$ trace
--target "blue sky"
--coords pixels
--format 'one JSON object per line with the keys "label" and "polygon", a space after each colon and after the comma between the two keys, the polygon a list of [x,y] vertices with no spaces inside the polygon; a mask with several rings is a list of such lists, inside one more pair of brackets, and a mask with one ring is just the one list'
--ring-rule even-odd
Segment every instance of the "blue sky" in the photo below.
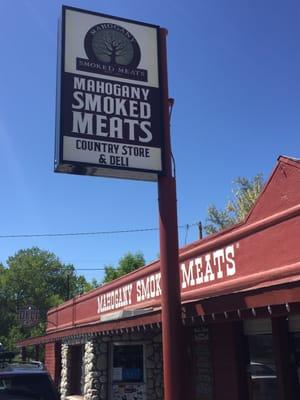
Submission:
{"label": "blue sky", "polygon": [[[172,116],[172,141],[177,173],[178,219],[181,226],[205,220],[207,207],[212,203],[222,208],[230,197],[232,182],[236,176],[252,177],[260,171],[268,178],[280,154],[300,158],[299,132],[300,128],[300,2],[296,0],[191,0],[187,2],[175,0],[128,0],[78,1],[63,4],[159,25],[168,28],[169,93],[176,100]],[[0,235],[108,231],[158,227],[157,187],[155,183],[59,174],[53,172],[55,121],[57,23],[63,2],[56,0],[1,0],[0,5],[0,48],[2,52],[0,67],[0,180],[1,184]],[[99,268],[99,271],[78,271],[90,279],[102,280],[102,266],[109,264],[115,265],[127,251],[142,251],[148,263],[157,257],[159,249],[159,233],[155,231],[146,233],[48,238],[0,239],[0,263],[21,249],[36,246],[54,252],[63,262],[72,263],[78,268]],[[197,229],[192,227],[187,231],[180,228],[180,246],[197,239]]]}

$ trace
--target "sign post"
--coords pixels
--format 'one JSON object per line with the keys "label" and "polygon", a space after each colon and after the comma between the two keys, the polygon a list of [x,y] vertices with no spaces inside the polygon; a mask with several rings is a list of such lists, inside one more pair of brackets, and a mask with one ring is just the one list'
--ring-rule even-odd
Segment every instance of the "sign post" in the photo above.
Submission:
{"label": "sign post", "polygon": [[63,6],[63,10],[60,28],[60,43],[58,67],[58,81],[55,172],[154,181],[158,183],[160,230],[160,245],[162,296],[162,322],[164,385],[164,400],[182,400],[184,396],[183,387],[185,380],[184,374],[181,308],[178,251],[178,234],[175,178],[172,173],[169,115],[166,50],[166,31],[157,26]]}
{"label": "sign post", "polygon": [[160,232],[160,260],[162,295],[162,327],[163,349],[164,394],[164,400],[182,400],[184,397],[184,373],[183,342],[182,338],[183,334],[181,311],[178,238],[177,207],[176,190],[176,180],[172,173],[172,163],[170,133],[170,125],[166,48],[166,40],[167,30],[160,29],[161,74],[162,78],[164,135],[164,150],[163,155],[164,175],[160,175],[158,179],[159,212]]}

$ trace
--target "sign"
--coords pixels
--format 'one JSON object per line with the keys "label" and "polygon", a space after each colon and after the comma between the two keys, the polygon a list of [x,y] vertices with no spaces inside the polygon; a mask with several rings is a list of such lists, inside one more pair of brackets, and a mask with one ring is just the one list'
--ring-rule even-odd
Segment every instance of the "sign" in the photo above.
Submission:
{"label": "sign", "polygon": [[[223,282],[236,276],[237,269],[236,256],[239,250],[239,243],[235,243],[213,251],[199,255],[194,258],[190,258],[180,263],[180,277],[181,293],[187,292],[207,286],[214,283]],[[139,278],[113,289],[103,292],[97,296],[97,312],[101,319],[104,315],[109,313],[112,318],[124,318],[126,315],[115,312],[125,309],[135,309],[147,306],[151,301],[160,299],[162,294],[161,281],[161,273],[157,271]]]}
{"label": "sign", "polygon": [[31,327],[37,325],[39,321],[39,309],[33,306],[29,306],[27,307],[21,308],[18,312],[18,318],[23,327]]}
{"label": "sign", "polygon": [[159,73],[158,40],[158,27],[156,26],[63,6],[59,36],[60,40],[58,70],[58,82],[55,171],[69,173],[155,181],[162,170],[162,104]]}
{"label": "sign", "polygon": [[146,398],[146,391],[145,384],[143,383],[135,383],[133,384],[124,383],[120,384],[113,384],[112,387],[113,396],[113,400],[145,400]]}

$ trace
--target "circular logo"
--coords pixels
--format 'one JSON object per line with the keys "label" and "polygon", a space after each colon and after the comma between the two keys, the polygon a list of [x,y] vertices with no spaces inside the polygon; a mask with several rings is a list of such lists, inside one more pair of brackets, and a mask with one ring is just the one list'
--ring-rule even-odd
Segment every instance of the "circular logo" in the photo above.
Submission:
{"label": "circular logo", "polygon": [[136,40],[132,34],[124,28],[118,25],[109,23],[104,23],[93,26],[88,32],[85,37],[84,45],[86,53],[89,59],[95,62],[114,65],[124,66],[136,69],[139,64],[141,56],[140,48]]}

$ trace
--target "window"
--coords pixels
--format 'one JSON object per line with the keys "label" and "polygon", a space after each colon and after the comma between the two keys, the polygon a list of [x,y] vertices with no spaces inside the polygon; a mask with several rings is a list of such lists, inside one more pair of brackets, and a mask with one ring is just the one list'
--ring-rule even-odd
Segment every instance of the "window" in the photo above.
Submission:
{"label": "window", "polygon": [[277,400],[277,380],[272,341],[272,334],[254,334],[248,336],[248,346],[250,361],[248,367],[249,389],[249,394],[250,400]]}
{"label": "window", "polygon": [[113,374],[112,378],[113,382],[144,382],[144,365],[143,344],[113,344]]}

